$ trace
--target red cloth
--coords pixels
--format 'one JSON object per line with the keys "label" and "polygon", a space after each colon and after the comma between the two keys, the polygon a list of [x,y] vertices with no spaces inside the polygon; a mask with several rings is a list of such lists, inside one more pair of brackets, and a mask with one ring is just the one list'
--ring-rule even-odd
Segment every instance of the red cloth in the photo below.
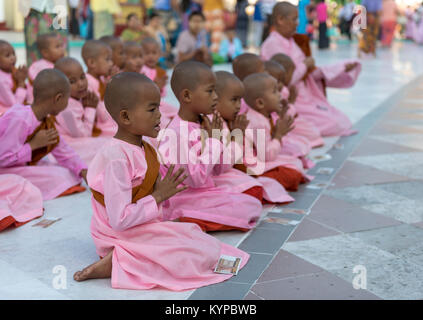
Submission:
{"label": "red cloth", "polygon": [[264,173],[262,176],[271,178],[277,180],[286,190],[291,191],[297,191],[300,184],[306,182],[302,174],[294,169],[288,168],[281,166],[275,168]]}
{"label": "red cloth", "polygon": [[2,231],[9,227],[17,227],[21,226],[25,224],[30,221],[23,222],[19,222],[15,220],[12,216],[7,216],[9,217],[6,217],[1,220],[0,221],[0,231]]}

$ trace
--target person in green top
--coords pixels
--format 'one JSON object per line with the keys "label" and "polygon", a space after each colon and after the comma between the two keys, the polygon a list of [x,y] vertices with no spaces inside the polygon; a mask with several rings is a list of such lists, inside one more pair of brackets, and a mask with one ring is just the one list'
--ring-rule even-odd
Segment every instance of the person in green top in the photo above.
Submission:
{"label": "person in green top", "polygon": [[129,41],[138,42],[140,41],[147,36],[146,32],[144,31],[143,30],[143,24],[138,15],[134,13],[130,13],[127,17],[127,28],[122,32],[121,37],[122,41],[126,42]]}

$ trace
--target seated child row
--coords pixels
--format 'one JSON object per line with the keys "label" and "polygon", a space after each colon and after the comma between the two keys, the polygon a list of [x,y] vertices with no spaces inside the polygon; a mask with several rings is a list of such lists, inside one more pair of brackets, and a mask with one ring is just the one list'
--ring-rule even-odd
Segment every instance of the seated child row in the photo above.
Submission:
{"label": "seated child row", "polygon": [[[234,74],[222,71],[214,73],[207,65],[193,61],[182,62],[175,67],[171,80],[171,88],[179,102],[179,109],[160,101],[165,94],[166,73],[157,66],[159,48],[154,39],[146,38],[141,45],[129,42],[124,45],[114,37],[86,42],[81,54],[88,69],[86,74],[77,59],[52,54],[56,46],[55,35],[41,37],[39,47],[44,59],[29,68],[35,72],[28,72],[25,67],[14,68],[16,61],[13,48],[5,41],[0,42],[1,91],[0,102],[5,112],[0,117],[0,179],[9,183],[2,183],[0,203],[0,230],[13,226],[17,227],[42,215],[42,201],[86,190],[80,185],[84,178],[92,193],[92,216],[91,232],[100,260],[75,274],[75,280],[110,277],[114,288],[141,289],[161,287],[173,290],[185,290],[223,281],[231,276],[212,272],[222,254],[242,258],[241,268],[248,262],[249,254],[220,242],[202,231],[249,230],[257,224],[264,203],[288,203],[295,200],[286,192],[297,190],[299,185],[313,179],[304,172],[314,164],[306,157],[310,149],[324,144],[319,130],[295,108],[297,89],[289,86],[294,67],[288,56],[279,55],[264,63],[257,55],[243,54],[233,61]],[[241,132],[241,140],[236,137],[232,132]]]}

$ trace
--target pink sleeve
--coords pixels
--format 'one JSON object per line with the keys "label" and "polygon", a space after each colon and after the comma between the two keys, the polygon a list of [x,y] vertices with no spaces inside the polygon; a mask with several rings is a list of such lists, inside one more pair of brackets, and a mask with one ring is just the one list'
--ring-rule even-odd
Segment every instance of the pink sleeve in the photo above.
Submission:
{"label": "pink sleeve", "polygon": [[221,157],[223,147],[221,142],[216,139],[212,138],[208,138],[205,142],[205,146],[203,152],[201,152],[201,143],[200,141],[190,148],[190,150],[184,152],[189,152],[190,154],[189,158],[186,164],[180,165],[185,168],[188,176],[184,183],[191,187],[196,188],[203,186],[211,175],[215,166],[219,161]]}
{"label": "pink sleeve", "polygon": [[281,53],[281,48],[273,41],[269,39],[269,40],[264,42],[262,46],[261,53],[261,58],[264,60],[269,60],[276,54]]}
{"label": "pink sleeve", "polygon": [[68,106],[65,110],[61,112],[57,118],[59,125],[66,129],[66,131],[70,136],[78,138],[81,137],[88,137],[92,136],[92,132],[94,124],[96,112],[96,108],[85,108],[77,101],[69,100]]}
{"label": "pink sleeve", "polygon": [[32,151],[29,143],[25,143],[28,136],[28,126],[25,122],[18,118],[8,117],[7,115],[2,118],[0,129],[0,167],[10,167],[24,165],[31,160],[32,155]]}
{"label": "pink sleeve", "polygon": [[295,85],[302,80],[307,71],[307,69],[306,65],[302,62],[298,63],[295,63],[296,67],[291,80],[290,84]]}
{"label": "pink sleeve", "polygon": [[243,155],[243,147],[239,145],[236,141],[230,141],[230,143],[226,146],[224,148],[220,158],[220,161],[215,165],[213,173],[216,175],[226,172],[233,168],[236,163],[242,163]]}
{"label": "pink sleeve", "polygon": [[14,105],[16,103],[16,99],[11,89],[4,84],[6,83],[0,82],[0,104],[6,107],[10,107]]}
{"label": "pink sleeve", "polygon": [[15,96],[16,102],[22,104],[24,103],[27,96],[27,90],[26,88],[18,87],[16,91]]}
{"label": "pink sleeve", "polygon": [[53,149],[52,153],[60,165],[67,168],[71,171],[78,177],[83,169],[87,169],[87,165],[85,163],[73,149],[64,141],[62,137],[60,137],[60,141],[58,145]]}
{"label": "pink sleeve", "polygon": [[112,228],[117,231],[124,231],[130,228],[150,221],[159,217],[159,211],[158,206],[154,198],[150,195],[139,200],[133,204],[132,201],[132,189],[131,178],[128,169],[128,164],[122,160],[114,160],[109,162],[104,172],[104,196],[107,214],[109,218],[109,223]]}

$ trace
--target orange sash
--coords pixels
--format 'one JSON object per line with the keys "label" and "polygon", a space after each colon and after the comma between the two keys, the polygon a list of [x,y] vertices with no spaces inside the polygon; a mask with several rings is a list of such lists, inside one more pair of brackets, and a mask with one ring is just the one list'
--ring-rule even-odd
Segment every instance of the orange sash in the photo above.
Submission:
{"label": "orange sash", "polygon": [[102,131],[100,128],[99,128],[94,124],[92,131],[92,137],[97,137],[101,135]]}
{"label": "orange sash", "polygon": [[167,75],[166,71],[162,68],[157,66],[156,69],[156,78],[162,78],[166,76]]}
{"label": "orange sash", "polygon": [[[136,203],[140,199],[145,197],[151,194],[154,190],[154,186],[158,176],[159,172],[160,164],[157,158],[157,154],[154,148],[148,143],[143,141],[142,144],[144,148],[147,165],[147,169],[144,180],[140,185],[133,188],[132,191],[132,203]],[[98,192],[91,188],[91,191],[95,200],[99,203],[105,207],[104,195]]]}
{"label": "orange sash", "polygon": [[[60,138],[58,138],[58,140],[55,144],[40,148],[37,149],[32,151],[32,157],[30,162],[28,162],[28,165],[36,165],[42,158],[48,154],[59,144],[60,140]],[[54,116],[47,116],[44,120],[35,130],[32,134],[27,137],[26,143],[28,143],[39,131],[44,130],[48,130],[53,128],[56,129],[55,125],[55,121],[56,121]]]}
{"label": "orange sash", "polygon": [[99,83],[99,92],[101,101],[104,101],[104,98],[106,89],[106,85],[100,78]]}

